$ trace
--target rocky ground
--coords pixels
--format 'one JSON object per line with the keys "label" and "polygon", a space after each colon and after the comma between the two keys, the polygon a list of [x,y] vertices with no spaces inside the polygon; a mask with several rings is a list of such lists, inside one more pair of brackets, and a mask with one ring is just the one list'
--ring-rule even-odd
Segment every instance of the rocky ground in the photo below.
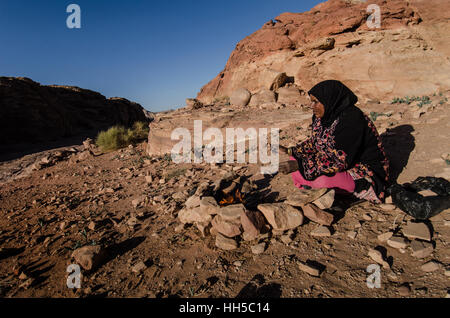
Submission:
{"label": "rocky ground", "polygon": [[[331,226],[298,207],[293,207],[302,214],[300,224],[291,229],[274,230],[274,226],[268,227],[248,242],[241,234],[231,243],[207,226],[205,231],[178,215],[197,209],[206,184],[212,187],[232,173],[248,179],[248,184],[261,204],[283,203],[284,210],[300,191],[293,186],[290,175],[262,176],[257,165],[174,164],[168,156],[147,156],[147,143],[105,154],[94,152],[89,144],[40,153],[0,164],[0,296],[7,297],[223,297],[250,296],[299,297],[447,297],[449,289],[449,266],[450,210],[446,211],[426,222],[410,223],[411,218],[391,204],[379,206],[328,193],[333,205],[321,207],[332,219]],[[429,102],[414,101],[409,104],[372,101],[360,107],[374,118],[383,139],[399,183],[412,181],[419,176],[440,176],[450,179],[449,143],[450,127],[450,110],[446,95],[434,94]],[[280,134],[281,145],[291,145],[307,136],[309,120],[296,120],[294,115],[290,123]],[[67,288],[67,266],[76,262],[83,266],[81,289]],[[377,263],[381,265],[381,288],[367,288],[367,266]],[[255,110],[229,109],[230,113],[251,113]],[[289,109],[270,109],[274,116]],[[186,120],[192,120],[192,114],[186,114]],[[212,110],[200,109],[195,114]],[[258,208],[266,216],[271,213]]]}

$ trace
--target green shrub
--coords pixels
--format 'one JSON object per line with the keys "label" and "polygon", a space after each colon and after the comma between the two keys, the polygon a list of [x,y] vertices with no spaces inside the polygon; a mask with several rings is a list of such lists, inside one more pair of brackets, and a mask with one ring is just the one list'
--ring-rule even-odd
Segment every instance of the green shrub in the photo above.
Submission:
{"label": "green shrub", "polygon": [[145,122],[135,122],[132,129],[127,129],[121,126],[116,126],[112,127],[106,131],[101,131],[98,135],[96,141],[97,146],[99,147],[104,151],[111,151],[126,147],[126,146],[147,140],[149,129]]}

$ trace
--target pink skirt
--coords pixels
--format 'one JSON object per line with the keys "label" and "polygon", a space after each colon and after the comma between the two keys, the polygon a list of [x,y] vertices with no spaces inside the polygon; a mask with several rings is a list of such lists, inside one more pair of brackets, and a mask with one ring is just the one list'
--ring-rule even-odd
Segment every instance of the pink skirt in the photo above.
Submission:
{"label": "pink skirt", "polygon": [[[303,190],[303,186],[308,186],[312,188],[332,188],[344,190],[346,192],[353,193],[355,189],[355,183],[353,179],[349,173],[345,171],[337,173],[332,177],[324,176],[320,176],[313,181],[309,181],[304,178],[300,172],[301,171],[297,171],[292,174],[292,178],[295,186]],[[290,156],[290,160],[294,160],[296,159]]]}

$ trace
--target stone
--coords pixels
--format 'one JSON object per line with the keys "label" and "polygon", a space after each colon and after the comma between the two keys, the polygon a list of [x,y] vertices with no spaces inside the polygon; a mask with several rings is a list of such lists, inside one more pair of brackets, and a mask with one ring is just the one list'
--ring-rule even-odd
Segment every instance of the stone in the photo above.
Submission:
{"label": "stone", "polygon": [[145,180],[147,184],[151,184],[153,182],[153,178],[152,175],[147,175],[146,177],[145,175]]}
{"label": "stone", "polygon": [[335,191],[336,190],[332,189],[322,196],[313,202],[318,208],[323,209],[327,209],[331,208],[334,202],[335,195]]}
{"label": "stone", "polygon": [[372,219],[372,218],[368,213],[364,213],[366,214],[363,214],[363,219],[367,221],[371,221]]}
{"label": "stone", "polygon": [[225,236],[230,238],[235,237],[241,234],[242,233],[240,223],[227,220],[223,219],[224,218],[220,215],[216,215],[213,219],[211,223],[213,228],[219,233],[220,233]]}
{"label": "stone", "polygon": [[233,221],[240,220],[241,216],[242,213],[246,210],[243,204],[234,204],[224,207],[220,208],[219,211],[218,215],[219,215],[225,220],[229,221]]}
{"label": "stone", "polygon": [[380,208],[386,211],[391,211],[396,209],[396,206],[392,204],[380,204],[380,206],[379,204]]}
{"label": "stone", "polygon": [[385,232],[387,233],[383,233],[379,235],[377,236],[379,237],[377,237],[380,242],[386,242],[393,236],[393,232]]}
{"label": "stone", "polygon": [[97,268],[105,258],[105,251],[99,246],[85,246],[75,250],[70,256],[76,260],[74,261],[86,270],[91,270]]}
{"label": "stone", "polygon": [[411,291],[409,286],[407,285],[403,285],[398,288],[399,295],[405,297],[409,296]]}
{"label": "stone", "polygon": [[94,221],[91,221],[88,226],[88,230],[89,229],[93,231],[95,230],[97,225],[96,224]]}
{"label": "stone", "polygon": [[381,252],[375,249],[370,249],[368,253],[368,256],[373,260],[379,264],[383,266],[383,268],[388,269],[390,268],[390,265],[384,260]]}
{"label": "stone", "polygon": [[414,239],[411,243],[412,256],[414,257],[421,258],[425,258],[429,256],[433,253],[434,249],[432,244],[430,243],[419,241]]}
{"label": "stone", "polygon": [[178,218],[182,224],[192,224],[196,222],[205,223],[210,222],[212,219],[211,215],[203,213],[199,207],[195,208],[191,208],[191,209],[187,208],[183,209],[178,212]]}
{"label": "stone", "polygon": [[334,218],[332,214],[323,211],[314,205],[312,204],[307,204],[302,208],[305,216],[312,221],[322,225],[329,226],[332,224]]}
{"label": "stone", "polygon": [[258,254],[262,254],[265,250],[266,246],[266,243],[262,242],[264,243],[262,243],[255,245],[251,246],[251,249],[252,253],[258,255]]}
{"label": "stone", "polygon": [[272,90],[276,91],[277,90],[285,84],[287,80],[287,76],[286,73],[277,71],[272,69],[265,69],[262,73],[260,78],[259,79],[261,86],[268,90]]}
{"label": "stone", "polygon": [[146,266],[144,262],[141,261],[139,262],[135,265],[132,268],[132,272],[137,273],[139,273],[145,270],[146,268],[147,270],[147,264]]}
{"label": "stone", "polygon": [[392,198],[393,197],[390,196],[386,197],[385,202],[387,204],[392,204],[393,203]]}
{"label": "stone", "polygon": [[296,193],[288,196],[285,202],[287,204],[298,207],[303,207],[305,204],[310,203],[316,200],[322,196],[326,193],[328,189],[324,188],[321,189],[303,190],[296,191]]}
{"label": "stone", "polygon": [[251,94],[247,89],[243,88],[239,88],[232,93],[230,97],[230,101],[231,105],[242,106],[247,106],[250,100],[251,96]]}
{"label": "stone", "polygon": [[283,203],[274,203],[272,204],[261,204],[257,206],[258,210],[262,212],[264,216],[271,226],[276,230],[287,230],[296,228],[303,224],[304,217],[301,211],[287,204]]}
{"label": "stone", "polygon": [[401,237],[396,236],[392,237],[387,240],[387,244],[392,247],[398,249],[405,249],[407,246],[407,241],[402,237]]}
{"label": "stone", "polygon": [[260,234],[266,223],[265,219],[262,213],[258,211],[250,211],[246,210],[241,212],[240,221],[247,239],[251,240],[255,239]]}
{"label": "stone", "polygon": [[434,261],[431,261],[424,264],[420,267],[422,271],[427,272],[433,272],[440,269],[441,267],[442,266],[438,263]]}
{"label": "stone", "polygon": [[357,235],[357,232],[353,231],[349,231],[348,233],[347,231],[347,236],[351,239],[355,239]]}
{"label": "stone", "polygon": [[262,89],[259,91],[251,97],[250,101],[249,106],[254,107],[261,106],[259,105],[270,103],[276,103],[275,94],[273,91],[266,89]]}
{"label": "stone", "polygon": [[210,232],[211,224],[212,223],[208,222],[203,223],[197,222],[195,224],[198,230],[199,230],[203,237],[206,237]]}
{"label": "stone", "polygon": [[290,235],[282,235],[280,238],[280,239],[283,243],[287,245],[291,243],[292,241],[292,239]]}
{"label": "stone", "polygon": [[234,239],[228,238],[217,232],[215,244],[216,246],[217,247],[224,250],[233,250],[237,248],[238,247],[237,243]]}
{"label": "stone", "polygon": [[289,105],[298,105],[301,103],[302,99],[300,92],[298,87],[292,86],[288,87],[283,87],[279,88],[277,92],[278,96],[277,102],[282,104]]}
{"label": "stone", "polygon": [[203,107],[203,105],[199,100],[191,98],[187,98],[186,101],[186,107],[189,109],[198,109]]}
{"label": "stone", "polygon": [[133,200],[132,201],[132,206],[135,208],[137,208],[144,202],[146,197],[144,196],[139,196],[139,197]]}
{"label": "stone", "polygon": [[431,234],[429,229],[427,225],[426,224],[421,222],[417,223],[412,222],[408,222],[406,226],[402,230],[403,235],[407,237],[409,239],[419,239],[427,241],[431,241]]}
{"label": "stone", "polygon": [[298,264],[299,269],[309,274],[310,275],[315,277],[319,277],[320,275],[320,270],[314,266],[309,264],[305,263],[299,261]]}
{"label": "stone", "polygon": [[327,227],[324,226],[320,226],[318,227],[312,231],[311,231],[310,235],[314,237],[327,237],[331,236],[331,232],[330,231]]}
{"label": "stone", "polygon": [[213,197],[202,197],[200,201],[200,209],[202,210],[202,214],[203,213],[211,215],[215,215],[219,213],[220,208],[215,198]]}
{"label": "stone", "polygon": [[194,195],[187,199],[187,201],[185,203],[186,208],[191,209],[191,208],[195,208],[200,206],[200,202],[201,202],[200,196]]}

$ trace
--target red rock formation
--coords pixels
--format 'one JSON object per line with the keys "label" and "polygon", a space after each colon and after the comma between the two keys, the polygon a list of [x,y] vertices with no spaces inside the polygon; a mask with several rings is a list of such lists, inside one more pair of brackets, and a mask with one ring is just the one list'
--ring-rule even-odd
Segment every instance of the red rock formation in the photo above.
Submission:
{"label": "red rock formation", "polygon": [[[272,69],[294,77],[296,85],[306,90],[320,80],[331,78],[342,80],[349,85],[360,84],[359,94],[369,97],[383,98],[389,95],[404,94],[422,82],[424,82],[421,92],[430,92],[441,87],[450,87],[450,83],[446,74],[450,68],[448,61],[448,20],[450,9],[450,2],[446,0],[397,0],[364,2],[356,0],[330,0],[318,5],[308,12],[300,13],[283,13],[273,21],[269,21],[259,30],[239,42],[230,57],[223,71],[215,78],[201,89],[197,97],[202,102],[209,103],[215,98],[229,96],[236,89],[243,87],[254,93],[260,88],[264,70]],[[372,12],[367,12],[368,4],[376,3],[381,8],[381,29],[370,29],[366,22]],[[321,44],[328,38],[334,39],[336,44],[333,49],[322,50]],[[427,74],[420,74],[420,68],[431,67]],[[432,52],[433,47],[440,52]]]}

